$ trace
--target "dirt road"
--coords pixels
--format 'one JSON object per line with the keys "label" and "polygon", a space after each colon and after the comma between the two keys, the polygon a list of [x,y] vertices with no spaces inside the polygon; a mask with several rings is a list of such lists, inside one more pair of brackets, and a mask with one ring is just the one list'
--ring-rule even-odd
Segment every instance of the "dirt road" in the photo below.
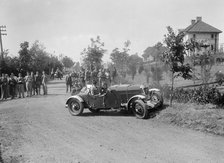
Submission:
{"label": "dirt road", "polygon": [[105,163],[115,163],[119,162],[123,163],[140,162],[195,162],[224,162],[224,138],[212,135],[172,126],[158,122],[155,117],[147,120],[141,120],[125,113],[107,112],[96,114],[91,113],[86,109],[83,116],[77,117],[71,116],[66,108],[64,107],[66,98],[70,95],[65,93],[65,86],[63,82],[59,80],[54,80],[48,85],[49,95],[45,96],[39,96],[28,98],[11,100],[0,103],[0,140],[1,144],[0,153],[0,163],[13,162],[32,162],[37,163],[52,162],[56,162]]}

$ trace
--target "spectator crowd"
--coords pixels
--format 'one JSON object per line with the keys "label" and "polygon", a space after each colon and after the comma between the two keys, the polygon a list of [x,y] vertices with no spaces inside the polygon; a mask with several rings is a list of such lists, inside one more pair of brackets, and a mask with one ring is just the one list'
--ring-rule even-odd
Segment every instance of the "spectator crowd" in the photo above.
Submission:
{"label": "spectator crowd", "polygon": [[6,100],[9,98],[13,99],[16,98],[21,98],[30,97],[34,95],[40,95],[42,91],[43,96],[44,95],[47,95],[47,77],[44,71],[43,71],[41,75],[38,71],[34,74],[33,72],[27,72],[25,77],[24,78],[20,72],[17,77],[12,73],[11,72],[10,76],[7,74],[2,74],[0,77],[0,100]]}
{"label": "spectator crowd", "polygon": [[88,84],[90,84],[100,88],[106,87],[110,86],[112,81],[114,81],[114,79],[116,75],[116,71],[115,67],[113,71],[111,71],[102,67],[99,69],[98,69],[94,67],[92,70],[88,68],[85,69],[83,68],[82,67],[80,71],[74,71],[71,73],[66,75],[65,79],[66,85],[66,92],[70,91],[70,93],[73,86],[73,90],[72,91],[76,92]]}

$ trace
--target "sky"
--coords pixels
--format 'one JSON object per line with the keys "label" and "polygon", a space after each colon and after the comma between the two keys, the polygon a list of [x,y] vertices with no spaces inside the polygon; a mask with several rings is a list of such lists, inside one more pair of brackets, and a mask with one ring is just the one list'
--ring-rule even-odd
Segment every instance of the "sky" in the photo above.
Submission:
{"label": "sky", "polygon": [[[224,32],[224,12],[223,8],[224,4],[224,0],[0,0],[0,26],[6,24],[7,36],[2,36],[4,49],[9,49],[9,54],[16,57],[20,48],[20,43],[27,41],[32,45],[35,40],[39,40],[46,48],[48,52],[58,56],[60,54],[71,57],[75,61],[81,61],[81,52],[90,45],[90,39],[100,36],[105,45],[106,52],[103,59],[105,62],[109,61],[111,51],[115,48],[122,48],[126,39],[131,41],[130,54],[138,53],[140,57],[146,48],[154,45],[158,42],[163,41],[164,36],[167,32],[166,27],[170,26],[175,30],[186,28],[191,23],[191,19],[195,19],[197,16],[201,16],[203,21],[223,31]],[[224,43],[224,33],[221,33],[220,36],[220,43]]]}

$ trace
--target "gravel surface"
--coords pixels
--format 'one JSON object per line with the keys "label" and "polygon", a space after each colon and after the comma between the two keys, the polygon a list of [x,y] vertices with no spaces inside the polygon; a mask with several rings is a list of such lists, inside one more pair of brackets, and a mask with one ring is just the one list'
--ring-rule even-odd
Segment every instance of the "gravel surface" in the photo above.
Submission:
{"label": "gravel surface", "polygon": [[30,98],[18,99],[0,102],[0,163],[17,162],[23,162],[40,163],[49,162],[58,163],[63,162],[86,163],[115,163],[122,162],[120,163],[163,162],[217,162],[224,163],[224,137],[207,134],[162,123],[158,121],[156,117],[146,120],[137,119],[133,116],[121,112],[111,111],[94,114],[86,110],[82,116],[71,116],[65,107],[65,103],[70,94],[65,94],[65,85],[62,80],[54,80],[49,83],[48,88],[49,95],[45,96],[34,96]]}

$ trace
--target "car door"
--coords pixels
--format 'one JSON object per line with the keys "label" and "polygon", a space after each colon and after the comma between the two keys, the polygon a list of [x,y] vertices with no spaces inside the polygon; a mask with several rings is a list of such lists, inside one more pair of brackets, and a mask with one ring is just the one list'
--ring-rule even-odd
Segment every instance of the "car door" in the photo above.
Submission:
{"label": "car door", "polygon": [[101,108],[105,108],[104,100],[104,96],[100,95],[94,95],[88,94],[88,105],[92,108],[97,108],[95,109]]}
{"label": "car door", "polygon": [[119,108],[121,105],[121,100],[119,96],[116,91],[112,90],[111,90],[107,91],[107,92],[104,98],[104,103],[106,108]]}

